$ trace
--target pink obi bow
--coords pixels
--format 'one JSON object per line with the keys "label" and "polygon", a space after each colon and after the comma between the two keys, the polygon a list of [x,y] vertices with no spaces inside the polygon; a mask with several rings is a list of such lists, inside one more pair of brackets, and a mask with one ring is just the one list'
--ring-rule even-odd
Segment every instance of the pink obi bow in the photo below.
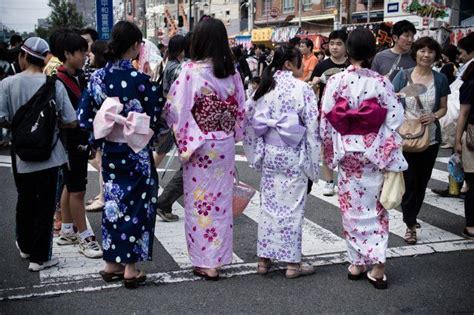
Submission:
{"label": "pink obi bow", "polygon": [[270,118],[269,110],[267,106],[257,106],[253,121],[253,126],[256,136],[260,137],[261,136],[269,133],[272,129],[276,131],[283,142],[290,146],[295,147],[298,145],[305,134],[306,128],[300,124],[299,118],[296,112],[284,113],[282,115],[279,119],[274,119]]}
{"label": "pink obi bow", "polygon": [[342,135],[365,135],[373,132],[378,133],[380,126],[384,123],[387,113],[387,109],[379,105],[375,98],[364,100],[358,108],[352,109],[350,108],[347,100],[341,97],[336,103],[332,110],[325,115],[327,119],[336,130]]}
{"label": "pink obi bow", "polygon": [[126,118],[120,114],[123,109],[123,105],[117,97],[107,97],[97,113],[93,122],[94,135],[95,139],[99,139],[104,138],[109,141],[120,143],[127,143],[130,148],[136,153],[142,150],[147,145],[154,133],[150,128],[150,117],[144,113],[133,112],[129,112]]}

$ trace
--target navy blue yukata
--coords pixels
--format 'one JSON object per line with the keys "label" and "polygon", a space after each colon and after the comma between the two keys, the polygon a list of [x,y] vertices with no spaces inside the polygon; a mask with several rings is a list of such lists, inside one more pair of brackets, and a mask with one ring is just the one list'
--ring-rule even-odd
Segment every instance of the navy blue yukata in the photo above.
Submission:
{"label": "navy blue yukata", "polygon": [[[132,263],[152,259],[152,253],[157,202],[158,184],[158,177],[153,163],[152,152],[149,146],[136,153],[125,143],[117,143],[104,140],[94,140],[91,135],[91,143],[102,150],[102,174],[104,182],[104,192],[105,204],[102,220],[102,244],[104,253],[103,258],[106,262],[125,263]],[[79,126],[92,132],[94,115],[107,97],[118,97],[124,108],[120,114],[126,116],[131,111],[145,113],[151,117],[151,128],[157,133],[156,123],[161,111],[158,98],[157,87],[151,83],[147,75],[137,72],[129,60],[123,60],[113,63],[108,63],[105,67],[94,72],[84,93],[78,109],[78,116]]]}

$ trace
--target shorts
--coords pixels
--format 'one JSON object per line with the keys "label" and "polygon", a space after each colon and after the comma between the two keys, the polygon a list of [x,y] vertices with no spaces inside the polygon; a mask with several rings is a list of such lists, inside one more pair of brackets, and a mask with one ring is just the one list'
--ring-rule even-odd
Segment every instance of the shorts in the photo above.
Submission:
{"label": "shorts", "polygon": [[87,179],[87,173],[89,153],[90,149],[84,150],[78,149],[78,144],[75,145],[68,143],[67,147],[68,155],[68,165],[64,169],[64,182],[68,192],[81,192],[86,191]]}

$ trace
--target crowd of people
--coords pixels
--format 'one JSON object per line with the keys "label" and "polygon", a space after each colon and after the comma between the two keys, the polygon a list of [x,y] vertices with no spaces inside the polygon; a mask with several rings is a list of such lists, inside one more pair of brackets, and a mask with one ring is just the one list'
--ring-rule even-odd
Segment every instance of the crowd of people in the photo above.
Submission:
{"label": "crowd of people", "polygon": [[[138,27],[131,22],[121,21],[114,26],[109,42],[98,40],[96,30],[58,30],[47,40],[34,36],[25,40],[12,37],[10,50],[2,48],[0,95],[0,127],[5,128],[3,145],[11,145],[12,168],[18,195],[16,210],[16,245],[22,258],[29,259],[29,271],[39,271],[59,263],[51,254],[53,228],[58,236],[53,240],[60,246],[77,245],[80,253],[89,258],[103,258],[105,265],[100,274],[104,281],[122,281],[126,288],[135,288],[146,279],[146,274],[136,266],[138,262],[152,259],[156,214],[165,222],[179,221],[179,217],[172,213],[172,204],[184,195],[186,241],[193,274],[208,280],[219,280],[219,267],[232,263],[233,243],[233,189],[235,173],[235,143],[242,140],[249,165],[261,174],[257,251],[257,273],[266,275],[276,261],[287,263],[286,277],[290,279],[315,273],[314,267],[302,262],[302,230],[306,199],[320,176],[325,182],[322,193],[327,196],[338,194],[349,263],[348,278],[355,281],[365,277],[376,289],[386,289],[388,285],[385,267],[389,233],[389,213],[380,199],[387,173],[403,174],[406,190],[400,202],[406,229],[406,244],[417,244],[418,216],[442,140],[440,120],[447,112],[451,83],[460,79],[460,111],[453,151],[461,156],[468,189],[465,198],[466,225],[462,233],[466,238],[474,239],[474,186],[474,112],[470,111],[474,100],[474,34],[470,34],[454,46],[442,47],[431,37],[415,38],[416,30],[413,24],[405,20],[395,23],[392,32],[394,47],[378,52],[373,32],[362,27],[352,31],[336,30],[329,34],[326,51],[315,52],[312,40],[295,38],[270,49],[260,44],[249,52],[239,46],[230,48],[226,28],[220,20],[205,15],[190,34],[171,37],[167,47],[159,46],[159,63],[154,67],[145,59],[147,43]],[[422,125],[428,139],[425,148],[415,151],[403,151],[405,141],[397,131],[410,118]],[[182,165],[159,196],[156,167],[175,146]],[[95,198],[85,201],[88,162],[99,171],[101,191]],[[86,221],[86,211],[102,211],[101,246]],[[411,85],[425,89],[417,95],[404,94]]]}

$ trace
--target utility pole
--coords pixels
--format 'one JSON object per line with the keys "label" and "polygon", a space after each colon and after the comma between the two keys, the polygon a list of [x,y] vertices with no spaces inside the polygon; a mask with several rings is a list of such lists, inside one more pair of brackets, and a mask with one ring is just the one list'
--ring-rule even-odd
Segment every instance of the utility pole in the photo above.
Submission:
{"label": "utility pole", "polygon": [[254,23],[254,0],[248,0],[249,6],[248,5],[249,10],[248,15],[248,30],[251,35],[253,29]]}
{"label": "utility pole", "polygon": [[298,0],[298,14],[299,16],[298,25],[300,29],[302,25],[302,20],[303,4],[303,0]]}
{"label": "utility pole", "polygon": [[367,24],[371,23],[370,22],[370,17],[372,2],[372,0],[368,0],[367,7]]}
{"label": "utility pole", "polygon": [[335,6],[334,26],[334,30],[338,30],[340,27],[340,20],[341,14],[340,10],[341,6],[341,0],[337,0]]}
{"label": "utility pole", "polygon": [[189,7],[188,20],[189,28],[189,32],[191,32],[193,28],[194,20],[192,20],[192,5],[193,5],[191,0],[187,0],[189,1]]}

